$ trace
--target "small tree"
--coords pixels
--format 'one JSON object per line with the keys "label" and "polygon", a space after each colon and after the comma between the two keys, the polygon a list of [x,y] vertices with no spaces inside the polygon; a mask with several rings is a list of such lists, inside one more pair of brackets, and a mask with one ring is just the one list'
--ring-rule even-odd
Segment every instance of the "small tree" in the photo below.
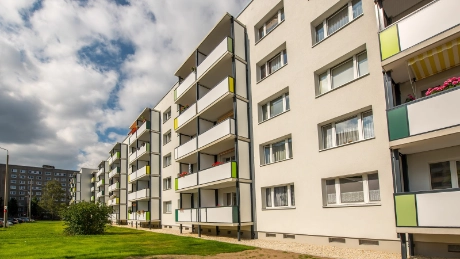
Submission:
{"label": "small tree", "polygon": [[79,203],[73,204],[66,208],[61,210],[61,216],[65,223],[66,227],[64,232],[71,235],[88,235],[103,234],[109,222],[109,216],[112,212],[112,208],[100,203],[94,203],[83,201]]}
{"label": "small tree", "polygon": [[15,198],[11,198],[8,202],[8,214],[13,217],[16,217],[18,213],[18,203],[16,199]]}
{"label": "small tree", "polygon": [[44,188],[43,189],[43,194],[39,204],[42,208],[51,213],[52,219],[53,219],[55,214],[64,206],[64,204],[61,200],[66,198],[64,189],[63,191],[61,185],[58,181],[54,180],[52,181],[48,181]]}

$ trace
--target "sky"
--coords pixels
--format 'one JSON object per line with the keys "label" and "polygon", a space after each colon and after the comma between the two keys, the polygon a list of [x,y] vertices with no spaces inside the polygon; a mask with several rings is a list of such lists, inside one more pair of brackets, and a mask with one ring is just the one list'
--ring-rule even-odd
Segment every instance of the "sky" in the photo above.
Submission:
{"label": "sky", "polygon": [[[108,153],[115,143],[124,139],[132,122],[145,107],[152,107],[168,92],[178,79],[173,74],[218,21],[227,12],[236,16],[250,0],[0,0],[0,146],[9,150],[10,164],[36,166],[53,165],[57,168],[78,170],[82,167],[93,168],[108,157]],[[5,163],[6,152],[0,149],[0,163]]]}

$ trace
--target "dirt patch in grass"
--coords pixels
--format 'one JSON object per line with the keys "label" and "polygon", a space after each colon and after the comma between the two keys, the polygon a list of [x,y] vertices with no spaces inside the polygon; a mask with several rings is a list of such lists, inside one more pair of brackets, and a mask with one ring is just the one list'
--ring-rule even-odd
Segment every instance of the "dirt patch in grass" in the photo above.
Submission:
{"label": "dirt patch in grass", "polygon": [[311,256],[309,255],[295,253],[276,250],[266,249],[255,249],[241,252],[231,253],[223,253],[215,255],[205,256],[183,255],[162,255],[158,256],[138,257],[127,257],[130,259],[174,259],[178,258],[197,259],[243,259],[255,259],[262,258],[266,259],[270,258],[275,259],[330,259],[328,258]]}

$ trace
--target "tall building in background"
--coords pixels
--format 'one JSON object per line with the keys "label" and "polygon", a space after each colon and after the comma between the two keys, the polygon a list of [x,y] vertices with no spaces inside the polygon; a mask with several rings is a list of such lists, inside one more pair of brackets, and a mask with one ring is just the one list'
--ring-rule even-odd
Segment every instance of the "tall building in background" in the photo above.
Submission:
{"label": "tall building in background", "polygon": [[70,188],[70,203],[68,204],[72,204],[83,201],[87,202],[91,201],[91,197],[94,190],[92,182],[93,173],[98,170],[95,169],[81,168],[82,169],[78,172],[73,173],[71,179],[69,180]]}
{"label": "tall building in background", "polygon": [[439,256],[457,258],[460,251],[460,222],[458,205],[460,178],[460,117],[455,114],[459,104],[457,96],[460,83],[460,18],[455,12],[460,4],[455,0],[379,0],[373,1],[351,0],[296,1],[292,0],[253,0],[236,18],[226,13],[186,59],[175,73],[179,80],[153,108],[146,108],[130,127],[131,131],[123,142],[128,148],[128,163],[119,167],[125,167],[127,187],[127,203],[127,222],[132,225],[172,228],[206,234],[302,242],[343,247],[400,252],[402,258],[412,255]]}

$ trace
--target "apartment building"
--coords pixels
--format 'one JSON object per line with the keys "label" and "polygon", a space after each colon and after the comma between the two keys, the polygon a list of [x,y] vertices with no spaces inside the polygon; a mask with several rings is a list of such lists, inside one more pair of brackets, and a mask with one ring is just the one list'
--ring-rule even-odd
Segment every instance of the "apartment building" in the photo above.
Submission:
{"label": "apartment building", "polygon": [[[460,211],[456,205],[460,197],[459,187],[460,183],[460,118],[451,112],[458,110],[460,93],[454,86],[459,84],[460,66],[460,17],[454,13],[460,6],[459,2],[454,0],[426,1],[402,1],[386,0],[376,4],[378,17],[381,63],[384,73],[389,142],[392,160],[394,183],[394,201],[396,220],[396,231],[401,237],[401,242],[407,243],[408,255],[419,255],[458,258],[460,250]],[[439,17],[452,17],[447,19]]]}
{"label": "apartment building", "polygon": [[92,193],[91,188],[93,188],[91,181],[93,174],[97,169],[81,168],[79,172],[74,172],[69,180],[70,190],[69,188],[70,194],[70,200],[69,204],[72,204],[83,201],[87,201],[87,202],[91,200],[91,195]]}
{"label": "apartment building", "polygon": [[[62,188],[66,193],[66,198],[60,201],[63,203],[69,203],[71,198],[67,196],[70,189],[69,179],[70,180],[75,172],[75,171],[63,169],[57,169],[53,166],[48,165],[44,165],[41,167],[37,167],[18,165],[12,165],[8,164],[8,171],[9,169],[7,188],[9,199],[14,198],[18,201],[18,213],[21,215],[26,214],[28,206],[29,192],[31,192],[31,198],[36,197],[40,199],[43,192],[42,188],[46,185],[48,181],[55,180],[60,182]],[[6,164],[0,164],[0,170],[1,182],[5,182]],[[3,196],[4,192],[4,183],[0,188],[0,195]]]}
{"label": "apartment building", "polygon": [[[253,0],[236,18],[226,13],[175,72],[179,82],[152,108],[146,108],[131,125],[128,137],[122,142],[128,147],[127,184],[127,200],[128,224],[134,226],[166,227],[206,234],[298,242],[401,253],[402,259],[414,255],[439,256],[457,258],[460,251],[460,224],[458,206],[452,206],[459,197],[460,174],[459,119],[450,113],[458,107],[457,89],[460,59],[460,19],[454,13],[459,5],[456,0],[384,0],[380,1],[348,0],[297,1],[291,0]],[[450,19],[439,19],[441,13]]]}
{"label": "apartment building", "polygon": [[127,174],[128,152],[128,148],[127,144],[123,143],[116,143],[110,152],[110,156],[107,162],[108,169],[106,172],[108,182],[108,198],[107,205],[112,207],[113,211],[111,217],[112,223],[118,223],[118,224],[126,222],[127,218]]}
{"label": "apartment building", "polygon": [[92,182],[94,185],[94,189],[95,197],[94,201],[96,202],[103,203],[103,204],[107,203],[108,193],[108,175],[109,167],[109,160],[110,162],[112,157],[107,160],[108,161],[102,161],[98,166],[98,170],[94,173],[94,179],[96,179]]}

